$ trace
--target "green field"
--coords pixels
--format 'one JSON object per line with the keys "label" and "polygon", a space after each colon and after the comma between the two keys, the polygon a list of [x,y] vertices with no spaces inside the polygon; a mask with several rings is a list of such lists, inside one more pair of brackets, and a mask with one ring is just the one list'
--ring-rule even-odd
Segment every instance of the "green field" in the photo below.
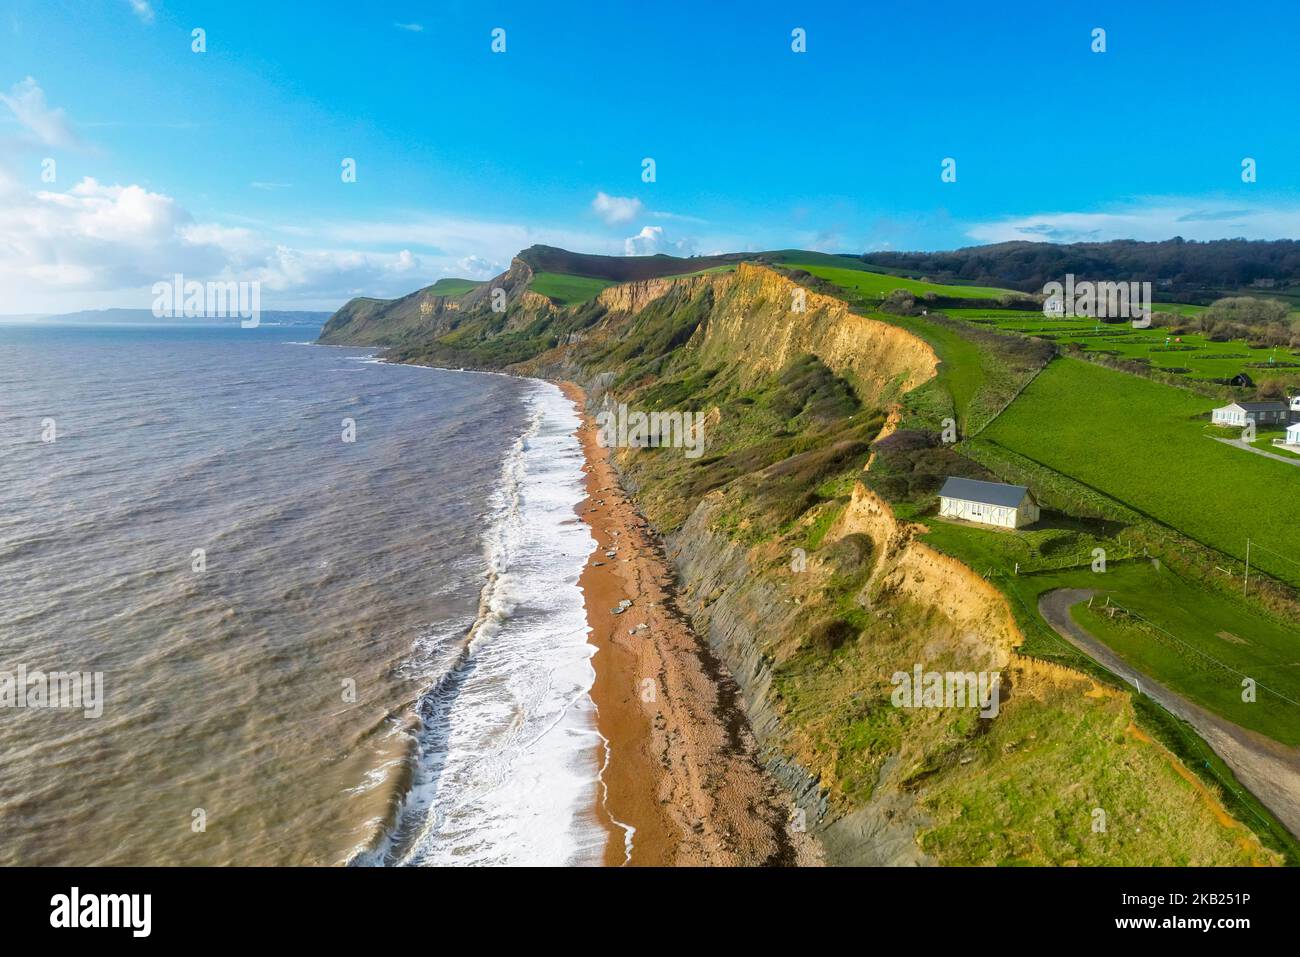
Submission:
{"label": "green field", "polygon": [[609,280],[555,273],[542,272],[535,275],[529,286],[531,290],[549,298],[561,305],[568,306],[585,302],[593,298],[604,289],[615,284]]}
{"label": "green field", "polygon": [[901,519],[922,521],[930,530],[922,536],[925,542],[961,560],[982,576],[1014,575],[1018,565],[1021,571],[1090,562],[1092,548],[1103,547],[1111,557],[1119,555],[1119,547],[1106,533],[1106,524],[1048,513],[1034,526],[1014,532],[948,521],[931,514],[918,514],[904,506],[896,506],[895,511]]}
{"label": "green field", "polygon": [[[1208,306],[1184,303],[1155,302],[1153,306],[1153,311],[1173,313],[1186,316],[1198,314],[1206,310]],[[1234,292],[1232,293],[1225,293],[1225,295],[1235,295],[1238,293]]]}
{"label": "green field", "polygon": [[961,434],[966,434],[971,404],[988,377],[985,356],[976,344],[955,331],[919,317],[875,316],[881,320],[905,329],[929,343],[942,363],[938,376],[932,387],[946,388],[951,398]]}
{"label": "green field", "polygon": [[1288,449],[1273,445],[1273,439],[1284,439],[1286,435],[1285,430],[1270,430],[1258,432],[1258,438],[1251,444],[1256,448],[1274,455],[1290,459],[1300,459],[1300,454],[1292,447]]}
{"label": "green field", "polygon": [[[1272,378],[1300,378],[1300,355],[1287,348],[1257,348],[1241,341],[1214,342],[1199,334],[1174,334],[1167,328],[1134,329],[1128,323],[1110,324],[1093,319],[1069,318],[1049,318],[1035,311],[945,308],[946,314],[980,325],[1045,338],[1062,345],[1076,344],[1084,350],[1144,362],[1154,368],[1200,380],[1228,379],[1244,371],[1256,382]],[[1156,304],[1156,311],[1172,311],[1177,304]],[[1177,305],[1179,310],[1203,308]]]}
{"label": "green field", "polygon": [[851,267],[833,266],[792,258],[783,263],[789,267],[801,269],[853,292],[866,299],[881,300],[894,290],[905,290],[919,297],[928,294],[961,299],[996,300],[1006,295],[1023,296],[1019,292],[991,287],[945,285],[889,275]]}
{"label": "green field", "polygon": [[[1124,560],[1133,550],[1122,541],[1123,530],[1111,523],[1070,519],[1048,513],[1040,524],[1015,533],[941,520],[905,507],[896,509],[899,517],[929,525],[923,541],[963,562],[1003,590],[1026,637],[1019,651],[1113,681],[1100,667],[1057,634],[1037,612],[1038,598],[1060,587],[1096,590],[1095,608],[1109,599],[1137,616],[1127,622],[1076,605],[1075,619],[1139,670],[1228,719],[1291,745],[1300,739],[1300,673],[1300,626],[1265,614],[1229,590],[1184,580],[1165,566],[1141,558]],[[1142,722],[1206,782],[1213,784],[1234,813],[1273,846],[1300,863],[1300,846],[1190,728],[1144,697],[1131,698],[1142,715]],[[1240,699],[1242,673],[1257,681],[1257,702],[1248,705]],[[1105,547],[1109,564],[1104,574],[1091,571],[1091,548]],[[1079,566],[1033,572],[1045,564],[1065,565],[1073,562]]]}
{"label": "green field", "polygon": [[433,286],[429,287],[428,291],[434,295],[449,297],[458,297],[480,286],[482,282],[459,278],[445,277],[437,281]]}
{"label": "green field", "polygon": [[[939,314],[906,316],[872,310],[870,317],[904,329],[931,345],[941,363],[935,378],[909,394],[905,401],[904,427],[936,429],[943,418],[954,414],[962,436],[977,431],[1002,408],[1024,381],[1044,363],[1046,356],[1014,344],[1011,336],[972,336],[962,324]],[[799,268],[814,269],[843,290],[841,298],[866,311],[879,305],[871,290],[873,281],[893,278],[854,269],[831,268],[816,262]],[[861,276],[870,278],[864,294],[861,283],[852,285]],[[974,287],[942,287],[948,289]]]}
{"label": "green field", "polygon": [[1294,467],[1217,442],[1205,435],[1206,422],[1199,418],[1214,402],[1176,388],[1072,358],[1056,359],[979,438],[1015,452],[1089,486],[1229,556],[1244,560],[1247,537],[1272,552],[1252,551],[1252,563],[1285,582],[1300,585],[1300,526],[1295,519],[1296,492],[1300,487],[1300,475]]}
{"label": "green field", "polygon": [[[1103,575],[1087,569],[1029,575],[1015,583],[1020,594],[1036,598],[1045,592],[1062,587],[1095,589],[1098,593],[1091,610],[1082,604],[1071,610],[1076,621],[1136,669],[1231,721],[1293,746],[1300,745],[1300,688],[1300,629],[1266,617],[1245,603],[1223,593],[1182,580],[1170,570],[1144,561],[1111,564]],[[1241,700],[1243,675],[1257,682],[1257,700],[1251,704]],[[1103,608],[1107,597],[1137,617],[1108,617]]]}

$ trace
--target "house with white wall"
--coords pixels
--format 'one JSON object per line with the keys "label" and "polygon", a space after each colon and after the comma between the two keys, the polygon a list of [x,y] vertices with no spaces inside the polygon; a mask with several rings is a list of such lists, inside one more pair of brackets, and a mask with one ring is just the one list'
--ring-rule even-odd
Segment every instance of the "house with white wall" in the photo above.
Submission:
{"label": "house with white wall", "polygon": [[1040,510],[1032,495],[1026,487],[954,477],[948,477],[940,492],[940,516],[1000,527],[1016,529],[1032,524],[1040,519]]}
{"label": "house with white wall", "polygon": [[1215,425],[1231,427],[1243,427],[1252,422],[1257,426],[1284,425],[1288,423],[1290,415],[1290,409],[1287,403],[1280,401],[1255,401],[1253,402],[1235,402],[1226,406],[1214,409],[1212,413],[1212,421]]}

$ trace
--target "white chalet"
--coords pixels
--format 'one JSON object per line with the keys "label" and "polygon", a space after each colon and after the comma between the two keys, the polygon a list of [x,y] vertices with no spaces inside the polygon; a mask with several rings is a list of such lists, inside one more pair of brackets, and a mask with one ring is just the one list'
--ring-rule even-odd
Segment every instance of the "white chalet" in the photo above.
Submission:
{"label": "white chalet", "polygon": [[1289,417],[1288,404],[1280,401],[1261,401],[1257,402],[1236,402],[1226,406],[1214,409],[1212,413],[1212,421],[1214,425],[1244,427],[1249,422],[1254,422],[1257,426],[1266,425],[1287,424]]}
{"label": "white chalet", "polygon": [[1013,529],[1024,527],[1039,520],[1041,510],[1026,487],[954,477],[948,477],[940,492],[940,516]]}

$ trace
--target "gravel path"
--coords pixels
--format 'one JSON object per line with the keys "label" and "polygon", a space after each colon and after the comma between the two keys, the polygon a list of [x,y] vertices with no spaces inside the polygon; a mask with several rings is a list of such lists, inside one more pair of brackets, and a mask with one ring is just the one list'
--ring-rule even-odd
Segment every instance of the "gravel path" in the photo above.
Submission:
{"label": "gravel path", "polygon": [[1039,602],[1039,611],[1058,633],[1072,645],[1124,680],[1134,685],[1173,714],[1187,721],[1234,773],[1240,783],[1255,795],[1284,825],[1292,834],[1300,837],[1300,748],[1289,747],[1258,733],[1241,727],[1195,704],[1134,669],[1104,644],[1075,622],[1068,612],[1071,607],[1090,598],[1095,592],[1084,589],[1059,589],[1043,595]]}
{"label": "gravel path", "polygon": [[1300,467],[1300,459],[1286,457],[1268,452],[1257,448],[1239,439],[1212,437],[1216,441],[1245,450],[1252,453],[1264,456],[1284,464]]}

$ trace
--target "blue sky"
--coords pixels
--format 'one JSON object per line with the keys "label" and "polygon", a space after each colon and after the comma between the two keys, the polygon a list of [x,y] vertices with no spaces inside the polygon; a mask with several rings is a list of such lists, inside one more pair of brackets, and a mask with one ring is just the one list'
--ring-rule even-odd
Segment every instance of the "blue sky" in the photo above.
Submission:
{"label": "blue sky", "polygon": [[[148,286],[163,277],[260,279],[268,308],[334,308],[354,294],[399,295],[444,275],[490,276],[533,241],[597,252],[707,252],[798,246],[833,251],[948,248],[1007,239],[1294,237],[1300,230],[1300,131],[1295,127],[1293,51],[1300,15],[1291,4],[1040,2],[707,3],[438,3],[127,0],[7,0],[0,17],[0,314],[149,303]],[[1244,157],[1257,160],[1258,182],[1241,182]],[[357,182],[340,181],[343,158],[356,159]],[[790,50],[795,27],[807,30],[807,53]],[[506,30],[506,52],[491,53],[491,30]],[[957,182],[941,182],[941,162],[956,159]],[[206,53],[191,52],[193,28],[206,30]],[[656,182],[640,178],[645,156],[656,160]],[[1106,29],[1106,52],[1090,50],[1096,27]],[[56,161],[54,182],[41,179],[46,158]]]}

